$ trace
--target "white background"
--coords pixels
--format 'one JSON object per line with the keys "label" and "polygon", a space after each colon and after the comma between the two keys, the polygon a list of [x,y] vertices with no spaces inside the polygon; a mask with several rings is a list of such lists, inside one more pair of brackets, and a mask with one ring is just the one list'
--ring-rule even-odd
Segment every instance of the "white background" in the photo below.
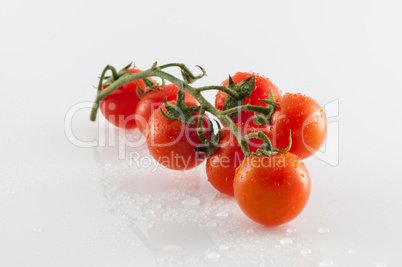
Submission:
{"label": "white background", "polygon": [[[400,266],[402,189],[401,154],[402,112],[400,107],[402,62],[401,5],[398,1],[70,1],[4,1],[0,2],[0,165],[0,266],[235,266]],[[302,92],[313,97],[323,106],[332,103],[328,111],[331,134],[321,156],[305,160],[312,178],[312,192],[308,205],[298,218],[286,225],[275,228],[264,228],[248,220],[237,207],[233,199],[218,195],[208,183],[202,166],[190,172],[178,173],[159,168],[153,174],[150,169],[129,167],[129,159],[118,160],[118,147],[82,148],[70,143],[65,134],[65,118],[68,111],[78,103],[92,101],[95,95],[94,86],[104,66],[111,64],[119,68],[133,60],[142,69],[149,68],[155,60],[163,64],[173,62],[185,63],[190,67],[198,64],[206,69],[208,76],[196,84],[218,84],[236,71],[256,71],[268,77],[284,92]],[[82,140],[97,140],[98,134],[115,128],[90,122],[88,108],[75,112],[71,123],[75,136]],[[133,149],[146,157],[146,148]]]}

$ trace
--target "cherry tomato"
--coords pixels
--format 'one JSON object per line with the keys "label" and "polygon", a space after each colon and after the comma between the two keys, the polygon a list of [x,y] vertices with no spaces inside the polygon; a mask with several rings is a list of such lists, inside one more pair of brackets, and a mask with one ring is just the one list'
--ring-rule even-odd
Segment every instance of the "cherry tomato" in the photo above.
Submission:
{"label": "cherry tomato", "polygon": [[[155,109],[149,119],[147,130],[144,133],[147,140],[147,144],[150,154],[162,165],[170,169],[179,170],[185,170],[193,168],[197,166],[203,162],[203,159],[199,159],[194,149],[203,145],[196,132],[196,124],[192,125],[184,123],[177,119],[166,119],[161,113],[160,109]],[[206,114],[203,118],[202,124],[206,137],[209,138],[209,122]],[[198,117],[199,111],[193,114],[194,121],[198,122]],[[189,106],[198,106],[193,102],[187,100],[186,105]],[[165,105],[162,105],[162,110],[166,113]],[[176,101],[171,101],[167,103],[173,105]]]}
{"label": "cherry tomato", "polygon": [[321,147],[325,140],[326,136],[327,126],[326,115],[323,109],[311,98],[299,93],[295,94],[287,93],[277,100],[277,107],[272,116],[271,121],[273,128],[271,139],[273,146],[279,149],[285,149],[288,145],[289,131],[292,131],[292,145],[289,152],[294,153],[302,159],[306,158],[312,155]]}
{"label": "cherry tomato", "polygon": [[288,152],[268,157],[264,156],[257,157],[252,155],[244,159],[241,164],[237,167],[234,182],[234,194],[237,202],[244,213],[251,219],[258,223],[269,226],[278,225],[286,223],[297,217],[304,208],[310,195],[311,183],[308,171],[303,162],[294,154]]}
{"label": "cherry tomato", "polygon": [[[136,93],[137,87],[137,83],[142,90],[145,90],[146,86],[142,80],[136,80],[125,84],[118,88],[109,95],[103,99],[100,104],[100,109],[103,114],[108,121],[118,127],[126,129],[131,129],[136,128],[136,124],[134,116],[136,107],[139,101],[139,99]],[[138,73],[142,71],[137,68],[127,70],[131,73]],[[105,87],[101,89],[105,89]]]}
{"label": "cherry tomato", "polygon": [[[141,98],[137,106],[135,113],[135,121],[138,128],[143,135],[147,127],[148,121],[154,109],[159,108],[159,106],[163,104],[165,96],[168,101],[176,100],[178,89],[176,85],[172,84],[168,84],[164,86],[161,86],[160,88],[147,93]],[[185,97],[185,101],[189,101],[198,104],[197,100],[194,99],[191,95],[184,91]]]}
{"label": "cherry tomato", "polygon": [[[232,196],[234,195],[233,182],[236,167],[241,163],[245,156],[236,138],[226,126],[222,132],[222,134],[218,149],[216,150],[214,154],[208,157],[206,164],[206,170],[209,182],[220,192]],[[254,132],[262,131],[268,135],[265,129],[259,128],[255,128],[245,124],[237,124],[237,126],[243,135]],[[255,152],[263,143],[261,139],[257,138],[251,138],[248,140],[250,152]]]}
{"label": "cherry tomato", "polygon": [[[267,107],[268,104],[262,102],[258,99],[269,99],[269,90],[271,90],[275,100],[281,95],[281,92],[276,85],[275,85],[267,78],[261,75],[253,73],[241,72],[237,72],[232,78],[235,84],[237,84],[255,74],[255,84],[252,94],[244,99],[243,100],[243,105],[248,104],[262,106]],[[252,121],[252,119],[255,113],[251,111],[241,111],[239,115],[235,118],[234,123],[244,123],[249,124],[255,127],[259,127]],[[219,91],[216,96],[215,101],[215,107],[220,110],[222,110],[227,94],[221,91]],[[221,84],[227,87],[230,81],[226,80]]]}

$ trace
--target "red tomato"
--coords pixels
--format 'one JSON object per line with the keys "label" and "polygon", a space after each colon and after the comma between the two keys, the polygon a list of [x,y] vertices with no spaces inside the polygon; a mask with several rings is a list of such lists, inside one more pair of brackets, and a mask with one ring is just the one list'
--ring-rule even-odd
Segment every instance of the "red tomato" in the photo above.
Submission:
{"label": "red tomato", "polygon": [[[276,85],[275,85],[267,78],[261,75],[253,73],[241,72],[237,72],[232,78],[235,84],[237,84],[255,74],[255,84],[252,94],[243,100],[243,105],[248,104],[267,107],[268,104],[262,102],[258,99],[269,99],[269,90],[271,90],[275,100],[281,95],[281,92]],[[259,127],[252,120],[255,112],[249,111],[242,111],[234,120],[235,123],[244,123],[249,124],[255,127]],[[219,91],[216,96],[215,101],[215,107],[220,110],[222,110],[227,94],[221,91]],[[227,87],[230,81],[226,80],[221,84]]]}
{"label": "red tomato", "polygon": [[[161,113],[160,109],[155,109],[148,121],[148,127],[144,134],[147,140],[147,145],[151,155],[162,165],[170,169],[179,170],[185,170],[193,168],[197,166],[203,162],[203,159],[199,159],[194,149],[203,145],[196,132],[196,124],[192,125],[182,122],[177,119],[170,120],[164,117]],[[202,123],[206,138],[209,138],[209,122],[207,116],[205,114]],[[194,121],[198,122],[198,117],[199,111],[193,114]],[[186,101],[186,106],[198,106],[193,102]],[[166,113],[165,105],[162,105],[162,110]],[[176,101],[172,101],[168,104],[173,105]]]}
{"label": "red tomato", "polygon": [[[240,164],[245,157],[239,144],[236,138],[228,128],[223,128],[222,134],[218,149],[216,150],[214,154],[207,158],[206,169],[209,182],[220,192],[229,195],[234,195],[233,186],[233,182],[236,167]],[[255,128],[245,124],[237,124],[237,126],[241,131],[243,135],[254,132],[263,131],[268,135],[265,129],[259,128]],[[250,152],[255,152],[263,143],[261,139],[257,138],[250,138],[248,141],[250,149]]]}
{"label": "red tomato", "polygon": [[268,157],[264,156],[256,157],[252,155],[244,159],[237,169],[234,181],[234,194],[237,202],[244,213],[251,219],[258,223],[269,226],[278,225],[286,223],[297,217],[304,208],[308,200],[310,194],[311,184],[308,171],[303,162],[294,154],[288,152]]}
{"label": "red tomato", "polygon": [[[135,113],[135,121],[138,128],[143,135],[147,127],[148,121],[154,109],[159,108],[159,106],[163,104],[165,96],[168,101],[176,100],[178,89],[177,85],[171,84],[164,85],[160,87],[160,88],[147,93],[141,98],[137,106]],[[191,95],[184,91],[185,96],[185,100],[193,103],[198,104],[197,100],[192,97]]]}
{"label": "red tomato", "polygon": [[309,157],[317,151],[325,141],[327,128],[326,116],[324,110],[311,98],[300,93],[294,94],[287,93],[277,100],[277,107],[272,115],[271,122],[274,128],[272,134],[271,139],[273,146],[279,149],[285,149],[288,145],[289,131],[292,130],[292,146],[289,152],[294,153],[302,159]]}
{"label": "red tomato", "polygon": [[[108,121],[116,126],[126,129],[131,129],[136,128],[136,124],[134,116],[136,107],[139,101],[139,99],[136,93],[137,87],[137,83],[143,91],[146,87],[142,80],[136,80],[125,84],[118,88],[109,95],[103,99],[100,104],[100,109],[103,114]],[[132,69],[128,71],[131,73],[138,73],[142,71],[137,68]],[[105,86],[102,90],[106,88]]]}

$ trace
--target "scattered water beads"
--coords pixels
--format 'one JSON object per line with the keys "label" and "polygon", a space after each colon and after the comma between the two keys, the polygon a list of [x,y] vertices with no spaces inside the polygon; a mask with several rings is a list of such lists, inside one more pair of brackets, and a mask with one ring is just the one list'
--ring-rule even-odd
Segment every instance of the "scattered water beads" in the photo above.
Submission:
{"label": "scattered water beads", "polygon": [[377,267],[385,267],[388,265],[385,263],[378,263],[374,266]]}
{"label": "scattered water beads", "polygon": [[356,254],[357,253],[357,249],[350,249],[346,252],[348,252],[348,254]]}
{"label": "scattered water beads", "polygon": [[222,251],[228,251],[229,250],[229,246],[225,244],[223,244],[219,246],[219,250]]}
{"label": "scattered water beads", "polygon": [[331,231],[326,227],[319,227],[317,230],[318,233],[323,234],[328,233]]}
{"label": "scattered water beads", "polygon": [[305,249],[302,249],[300,253],[303,255],[310,255],[312,252],[312,250],[308,248],[303,248]]}
{"label": "scattered water beads", "polygon": [[220,213],[219,211],[216,215],[217,217],[222,218],[226,218],[228,216],[228,212],[222,211]]}
{"label": "scattered water beads", "polygon": [[201,202],[199,201],[201,200],[195,197],[190,197],[190,198],[183,200],[182,203],[183,206],[190,207],[199,206]]}
{"label": "scattered water beads", "polygon": [[323,261],[319,263],[319,266],[322,267],[327,267],[334,266],[334,263],[331,261]]}
{"label": "scattered water beads", "polygon": [[286,245],[293,244],[293,240],[291,238],[287,237],[284,238],[283,237],[280,241],[281,246],[282,245]]}
{"label": "scattered water beads", "polygon": [[183,251],[183,247],[179,245],[165,245],[167,246],[163,246],[162,250],[166,252],[178,252]]}
{"label": "scattered water beads", "polygon": [[215,260],[219,260],[221,256],[220,255],[219,253],[215,252],[210,252],[209,254],[208,252],[208,256],[207,254],[208,259]]}

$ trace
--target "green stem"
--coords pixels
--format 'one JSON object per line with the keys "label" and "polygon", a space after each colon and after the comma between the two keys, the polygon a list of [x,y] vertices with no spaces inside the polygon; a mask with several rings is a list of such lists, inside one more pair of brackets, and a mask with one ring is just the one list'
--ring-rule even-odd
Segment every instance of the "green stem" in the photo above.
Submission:
{"label": "green stem", "polygon": [[197,90],[201,91],[214,90],[219,90],[224,92],[236,99],[240,97],[240,94],[237,92],[225,86],[217,86],[211,85],[213,86],[206,86],[197,88]]}
{"label": "green stem", "polygon": [[204,109],[204,110],[209,112],[220,120],[229,128],[237,139],[242,149],[245,156],[247,157],[250,155],[250,151],[247,140],[241,133],[234,123],[224,112],[219,110],[205,99],[202,95],[200,89],[192,87],[186,83],[172,75],[163,71],[158,68],[153,68],[137,73],[125,75],[114,81],[112,84],[102,91],[98,93],[91,111],[90,118],[91,121],[95,121],[99,104],[104,98],[110,94],[115,90],[121,86],[132,81],[142,79],[146,77],[153,77],[155,76],[169,81],[174,84],[178,86],[183,86],[183,90],[187,92],[195,98]]}
{"label": "green stem", "polygon": [[267,108],[262,106],[256,106],[248,104],[244,105],[238,106],[221,112],[223,113],[221,114],[229,115],[229,114],[241,111],[251,111],[258,112],[264,114],[268,113],[267,112]]}

